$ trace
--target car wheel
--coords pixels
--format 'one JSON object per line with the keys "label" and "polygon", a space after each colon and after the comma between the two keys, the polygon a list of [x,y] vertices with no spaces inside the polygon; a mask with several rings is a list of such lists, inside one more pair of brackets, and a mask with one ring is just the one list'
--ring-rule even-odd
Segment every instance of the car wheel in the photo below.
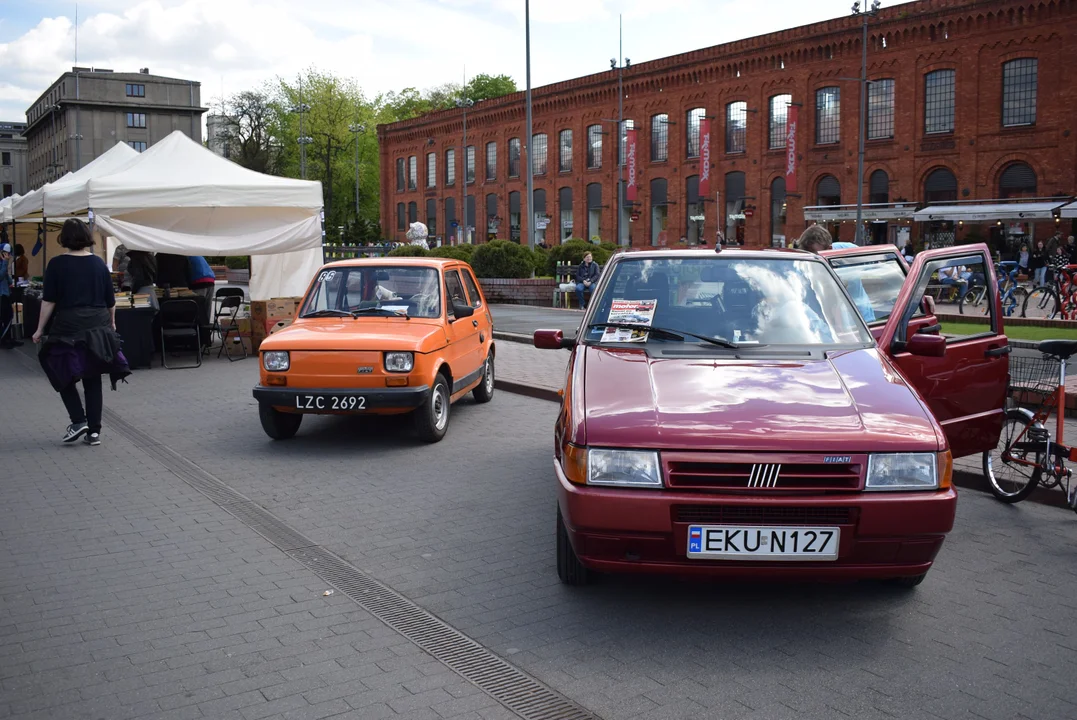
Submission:
{"label": "car wheel", "polygon": [[927,573],[924,573],[919,575],[894,578],[890,579],[889,583],[892,585],[900,588],[909,589],[913,588],[921,584],[926,577]]}
{"label": "car wheel", "polygon": [[285,440],[294,437],[298,430],[303,418],[302,414],[281,412],[276,410],[271,405],[259,404],[259,416],[263,429],[268,436],[275,440]]}
{"label": "car wheel", "polygon": [[487,356],[484,366],[484,370],[481,383],[473,390],[473,396],[478,403],[484,403],[489,402],[492,398],[494,390],[495,379],[494,368],[494,356],[492,352]]}
{"label": "car wheel", "polygon": [[422,441],[431,443],[440,441],[445,435],[447,431],[451,406],[450,401],[449,381],[445,375],[439,372],[435,379],[434,383],[426,402],[415,411],[415,421],[417,433]]}
{"label": "car wheel", "polygon": [[591,578],[590,572],[580,561],[571,545],[559,507],[557,513],[556,547],[558,576],[563,584],[573,586],[582,586],[588,584]]}

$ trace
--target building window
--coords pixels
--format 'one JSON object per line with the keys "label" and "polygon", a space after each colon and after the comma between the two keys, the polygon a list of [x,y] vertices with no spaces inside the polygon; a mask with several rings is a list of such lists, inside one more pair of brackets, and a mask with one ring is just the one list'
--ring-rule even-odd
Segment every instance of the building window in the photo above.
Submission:
{"label": "building window", "polygon": [[686,118],[686,156],[689,158],[695,158],[699,157],[700,151],[700,142],[701,122],[704,117],[706,112],[705,108],[695,108],[688,112]]}
{"label": "building window", "polygon": [[784,176],[773,179],[771,186],[771,210],[770,214],[771,236],[771,247],[786,247],[786,235],[785,231],[786,217],[786,185]]}
{"label": "building window", "polygon": [[509,239],[514,242],[520,242],[521,236],[521,211],[520,207],[521,201],[521,194],[517,191],[509,192]]}
{"label": "building window", "polygon": [[572,172],[573,154],[573,133],[571,129],[565,129],[559,132],[559,171],[563,173]]}
{"label": "building window", "polygon": [[2,152],[0,155],[0,165],[5,166],[12,166],[12,156],[11,152]]}
{"label": "building window", "polygon": [[520,174],[521,150],[521,143],[519,138],[510,138],[509,143],[508,172],[509,178],[518,178]]}
{"label": "building window", "polygon": [[427,225],[429,234],[432,236],[437,233],[437,222],[436,199],[428,199],[426,202],[426,216],[425,221]]}
{"label": "building window", "polygon": [[876,170],[870,175],[869,182],[869,203],[874,204],[884,204],[889,202],[889,179],[887,173],[883,170]]}
{"label": "building window", "polygon": [[841,204],[840,193],[840,183],[833,175],[825,175],[818,181],[816,196],[816,205],[823,205],[832,206]]}
{"label": "building window", "polygon": [[453,228],[457,221],[455,212],[455,198],[446,198],[444,202],[445,210],[445,231],[447,238],[457,234],[457,228]]}
{"label": "building window", "polygon": [[729,103],[726,107],[726,153],[742,153],[746,152],[747,103],[743,101]]}
{"label": "building window", "polygon": [[924,114],[925,134],[950,133],[954,132],[955,98],[955,70],[945,69],[931,72],[925,75],[925,109]]}
{"label": "building window", "polygon": [[601,240],[602,195],[602,187],[600,183],[592,183],[587,185],[588,235],[587,239],[593,242],[597,239]]}
{"label": "building window", "polygon": [[894,79],[882,79],[870,82],[868,90],[868,115],[867,122],[868,128],[867,139],[871,140],[882,139],[890,139],[894,137]]}
{"label": "building window", "polygon": [[396,188],[397,192],[404,192],[406,187],[406,162],[404,158],[398,158],[396,161]]}
{"label": "building window", "polygon": [[432,188],[436,187],[436,152],[431,152],[426,155],[427,165],[427,187]]}
{"label": "building window", "polygon": [[466,228],[468,233],[469,242],[471,241],[470,236],[471,232],[476,228],[476,217],[475,196],[470,194],[466,196],[465,217]]}
{"label": "building window", "polygon": [[619,162],[622,166],[626,164],[627,131],[633,129],[634,129],[634,121],[630,119],[626,119],[621,125],[619,145]]}
{"label": "building window", "polygon": [[535,175],[544,175],[547,171],[548,159],[547,136],[543,133],[533,135],[530,151],[532,164],[532,170]]}
{"label": "building window", "polygon": [[926,203],[952,202],[957,200],[957,179],[949,169],[939,168],[930,173],[925,180],[924,197]]}
{"label": "building window", "polygon": [[496,179],[497,157],[497,147],[496,142],[488,142],[486,145],[486,161],[485,180],[491,181]]}
{"label": "building window", "polygon": [[1002,198],[1023,197],[1035,197],[1037,192],[1037,181],[1036,174],[1030,166],[1023,162],[1015,162],[1006,167],[1000,176],[998,197]]}
{"label": "building window", "polygon": [[413,191],[417,189],[417,156],[410,156],[408,160],[408,177],[407,179],[408,189]]}
{"label": "building window", "polygon": [[445,155],[446,155],[445,168],[445,184],[451,186],[455,184],[455,149],[447,149]]}
{"label": "building window", "polygon": [[546,230],[548,225],[549,219],[546,213],[546,191],[543,189],[536,189],[533,193],[533,200],[532,207],[534,215],[531,221],[533,225],[532,236],[536,245],[541,242],[545,242],[546,238]]}
{"label": "building window", "polygon": [[791,102],[791,95],[787,94],[771,96],[769,103],[769,138],[768,145],[769,149],[780,149],[786,146],[788,107]]}
{"label": "building window", "polygon": [[496,239],[500,226],[501,220],[498,215],[497,204],[497,196],[494,192],[486,195],[486,222],[487,232],[486,236],[487,240],[491,240]]}
{"label": "building window", "polygon": [[573,227],[574,223],[573,212],[573,191],[571,187],[563,187],[559,191],[560,234],[559,236],[561,243],[573,237]]}
{"label": "building window", "polygon": [[13,195],[13,185],[10,183],[4,183],[2,187],[2,198],[6,198]]}
{"label": "building window", "polygon": [[145,151],[147,148],[147,143],[144,141],[128,141],[127,144],[133,149],[140,153]]}
{"label": "building window", "polygon": [[1038,60],[1034,58],[1022,58],[1003,63],[1003,91],[1002,122],[1005,127],[1032,125],[1036,123],[1036,114],[1038,79]]}
{"label": "building window", "polygon": [[704,208],[699,196],[699,175],[693,175],[686,178],[685,231],[684,239],[689,246],[696,246],[700,244],[703,238],[704,214]]}
{"label": "building window", "polygon": [[476,159],[475,146],[466,146],[466,153],[465,177],[467,185],[475,182],[476,176]]}
{"label": "building window", "polygon": [[398,231],[403,231],[407,230],[406,205],[402,202],[397,204],[397,227]]}
{"label": "building window", "polygon": [[408,203],[408,220],[409,224],[417,222],[417,203],[413,201]]}
{"label": "building window", "polygon": [[601,125],[596,124],[588,127],[587,132],[588,143],[587,152],[587,169],[597,169],[602,167],[602,156],[603,134]]}
{"label": "building window", "polygon": [[[662,178],[657,178],[650,181],[651,219],[651,244],[664,246],[668,244],[666,235],[668,218],[667,193],[667,181]],[[668,298],[659,298],[660,303],[665,302]]]}
{"label": "building window", "polygon": [[142,84],[126,84],[125,88],[127,97],[145,97],[145,86]]}
{"label": "building window", "polygon": [[126,113],[126,126],[129,128],[146,128],[146,115],[143,113],[130,113]]}
{"label": "building window", "polygon": [[840,139],[840,87],[827,87],[816,90],[816,144],[829,144],[838,143]]}
{"label": "building window", "polygon": [[664,114],[657,114],[651,117],[651,150],[650,157],[652,162],[663,162],[668,160],[668,115]]}

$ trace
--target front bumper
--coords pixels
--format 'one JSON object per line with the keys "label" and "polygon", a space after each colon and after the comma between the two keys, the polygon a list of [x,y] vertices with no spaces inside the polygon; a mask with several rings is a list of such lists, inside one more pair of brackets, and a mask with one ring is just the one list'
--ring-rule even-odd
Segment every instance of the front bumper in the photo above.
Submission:
{"label": "front bumper", "polygon": [[[308,413],[361,412],[382,409],[410,409],[419,407],[427,401],[430,391],[429,386],[390,388],[355,389],[268,387],[258,385],[253,390],[253,396],[259,403],[292,412]],[[331,398],[363,398],[364,406],[359,410],[333,410]]]}
{"label": "front bumper", "polygon": [[[605,572],[641,572],[791,580],[798,579],[825,580],[911,576],[926,573],[954,523],[957,496],[953,488],[935,492],[883,493],[860,492],[826,496],[786,495],[782,496],[723,494],[662,490],[625,490],[572,485],[555,459],[560,509],[573,548],[585,567]],[[815,562],[718,560],[687,558],[688,528],[690,524],[717,525],[797,525],[838,526],[841,530],[837,560]]]}

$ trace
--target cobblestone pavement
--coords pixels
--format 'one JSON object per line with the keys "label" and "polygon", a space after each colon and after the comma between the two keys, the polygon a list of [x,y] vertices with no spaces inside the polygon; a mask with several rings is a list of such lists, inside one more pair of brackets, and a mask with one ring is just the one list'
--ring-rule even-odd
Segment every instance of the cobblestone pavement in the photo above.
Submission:
{"label": "cobblestone pavement", "polygon": [[[962,491],[957,524],[925,584],[906,594],[877,584],[776,586],[685,583],[663,579],[607,578],[585,590],[562,587],[554,570],[554,491],[549,463],[554,404],[499,392],[488,406],[466,400],[454,406],[450,434],[437,446],[418,443],[405,419],[308,418],[295,440],[274,444],[261,433],[250,392],[257,366],[248,362],[212,362],[197,370],[141,372],[105,400],[109,409],[263,506],[290,525],[603,718],[952,718],[1065,718],[1077,716],[1071,681],[1077,656],[1077,519],[1071,512],[1033,503],[1007,507],[978,492]],[[6,378],[0,452],[22,475],[4,477],[0,529],[0,715],[19,717],[345,717],[495,717],[504,710],[341,596],[322,597],[325,584],[156,463],[106,422],[101,448],[63,447],[54,440],[64,423],[61,403],[42,378],[0,354],[0,376]],[[567,353],[519,347],[518,358],[560,374]],[[501,377],[518,372],[506,353],[498,363]]]}

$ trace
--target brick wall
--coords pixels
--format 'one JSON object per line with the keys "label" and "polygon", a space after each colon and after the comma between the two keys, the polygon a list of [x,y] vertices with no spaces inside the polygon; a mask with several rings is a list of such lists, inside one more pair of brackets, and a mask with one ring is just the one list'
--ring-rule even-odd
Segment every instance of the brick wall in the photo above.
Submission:
{"label": "brick wall", "polygon": [[553,290],[557,287],[554,279],[502,279],[480,278],[479,283],[488,302],[495,303],[516,304],[548,307],[552,306]]}
{"label": "brick wall", "polygon": [[[651,243],[650,182],[659,178],[668,182],[668,243],[675,244],[687,228],[686,179],[700,174],[699,160],[686,158],[686,112],[701,106],[712,119],[711,189],[722,193],[720,214],[712,193],[704,208],[704,238],[712,241],[719,213],[725,229],[726,174],[745,172],[747,201],[755,213],[743,222],[747,247],[769,246],[772,232],[795,238],[804,229],[803,206],[816,204],[819,181],[828,174],[839,180],[842,204],[856,203],[859,84],[841,79],[860,75],[860,19],[840,18],[631,66],[624,74],[625,118],[634,120],[638,133],[640,220],[630,224],[633,245]],[[936,168],[948,168],[957,177],[959,200],[999,198],[998,179],[1006,165],[1015,161],[1027,162],[1037,174],[1037,195],[1077,194],[1077,140],[1073,109],[1077,107],[1077,88],[1069,79],[1073,39],[1077,34],[1077,0],[1023,3],[1003,0],[925,0],[883,8],[869,26],[869,79],[895,79],[894,138],[867,142],[864,179],[881,169],[889,176],[889,200],[924,201],[924,179]],[[600,235],[614,241],[618,170],[615,126],[603,123],[602,169],[586,169],[586,128],[617,114],[617,74],[609,71],[533,90],[534,132],[547,134],[549,172],[535,177],[535,189],[544,191],[550,223],[546,241],[559,241],[560,189],[570,187],[574,237],[588,236],[587,185],[601,185]],[[381,222],[387,233],[403,240],[403,231],[396,232],[396,204],[415,202],[424,220],[427,198],[436,200],[438,227],[444,228],[445,197],[454,197],[458,218],[463,175],[462,118],[459,110],[448,110],[378,128],[382,165]],[[487,195],[495,195],[500,237],[508,237],[510,193],[519,193],[526,226],[526,151],[523,92],[476,104],[467,114],[467,140],[476,147],[476,182],[467,189],[474,197],[482,237]],[[799,196],[789,195],[785,225],[771,226],[772,183],[785,175],[785,151],[767,148],[768,98],[786,92],[800,106]],[[1034,127],[1001,127],[1002,63],[1018,57],[1039,58],[1037,115]],[[954,133],[924,135],[924,74],[940,68],[956,69]],[[840,140],[837,144],[816,145],[815,90],[833,86],[840,87]],[[747,102],[747,152],[736,156],[725,152],[725,108],[733,101]],[[668,113],[668,161],[650,162],[651,117]],[[418,156],[418,190],[396,193],[395,159]],[[571,128],[574,154],[571,172],[558,173],[558,133]],[[523,139],[520,178],[507,178],[509,138]],[[457,184],[444,188],[445,150],[456,148]],[[437,152],[438,187],[426,188],[425,158],[428,151]],[[485,143],[497,142],[497,173],[494,179],[485,178]],[[851,240],[856,229],[851,222],[837,227],[841,240]],[[1037,230],[1038,238],[1055,228],[1049,222]],[[1060,229],[1067,235],[1075,230],[1067,220]]]}

